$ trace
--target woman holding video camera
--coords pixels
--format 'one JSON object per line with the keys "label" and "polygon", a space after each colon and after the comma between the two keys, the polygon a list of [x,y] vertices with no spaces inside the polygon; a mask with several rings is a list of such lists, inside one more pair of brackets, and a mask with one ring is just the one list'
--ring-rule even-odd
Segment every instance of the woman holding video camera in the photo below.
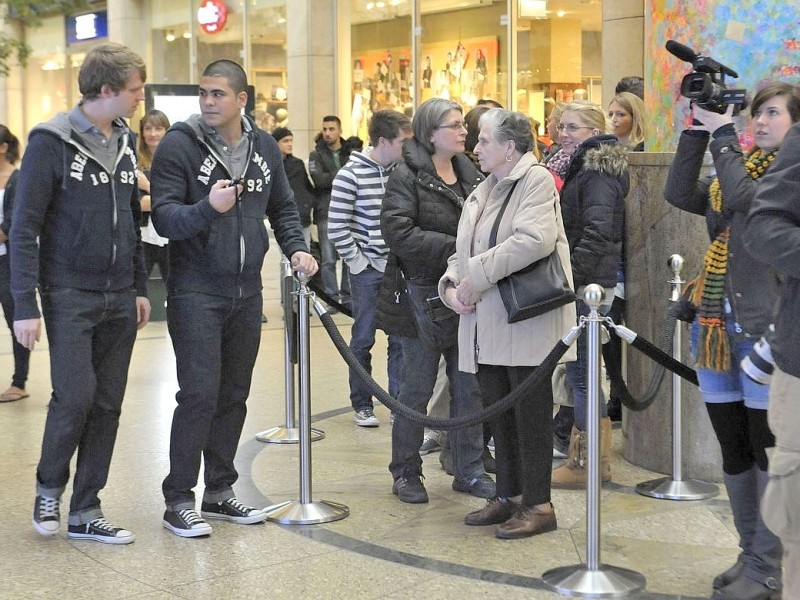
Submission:
{"label": "woman holding video camera", "polygon": [[[692,109],[694,124],[682,133],[665,188],[665,199],[679,209],[705,216],[711,244],[706,253],[702,272],[689,286],[689,300],[696,310],[691,341],[701,392],[722,451],[724,476],[741,550],[736,563],[713,580],[714,600],[763,600],[780,598],[782,549],[779,539],[764,525],[758,506],[768,479],[766,449],[775,444],[767,422],[768,385],[758,384],[739,366],[762,336],[768,332],[777,299],[776,272],[747,253],[742,240],[745,220],[763,175],[774,160],[786,133],[800,118],[800,92],[794,86],[781,82],[768,85],[756,94],[751,109],[755,147],[745,154],[739,145],[732,117],[734,106],[730,104],[724,113],[711,112],[695,104]],[[709,143],[717,177],[699,177],[704,154]]]}

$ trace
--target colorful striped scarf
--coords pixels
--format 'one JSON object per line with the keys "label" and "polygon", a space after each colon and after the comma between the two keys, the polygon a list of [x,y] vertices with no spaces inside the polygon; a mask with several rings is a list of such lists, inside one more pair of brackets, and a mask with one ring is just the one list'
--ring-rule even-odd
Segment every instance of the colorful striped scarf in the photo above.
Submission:
{"label": "colorful striped scarf", "polygon": [[[699,333],[696,358],[698,366],[720,372],[727,372],[731,367],[731,355],[725,320],[725,285],[727,273],[728,245],[730,234],[730,228],[727,224],[723,231],[713,240],[704,257],[704,268],[698,277],[690,283],[689,301],[698,309],[700,329]],[[749,156],[745,162],[745,170],[752,179],[757,180],[765,173],[776,155],[777,151],[766,153],[759,149]],[[712,210],[721,214],[724,208],[724,201],[718,178],[714,178],[709,189],[709,196]]]}

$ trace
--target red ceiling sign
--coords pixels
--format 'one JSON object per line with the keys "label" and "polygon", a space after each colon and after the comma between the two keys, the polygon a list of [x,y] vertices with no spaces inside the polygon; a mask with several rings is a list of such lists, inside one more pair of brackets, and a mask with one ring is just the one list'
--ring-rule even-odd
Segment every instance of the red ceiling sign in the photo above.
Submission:
{"label": "red ceiling sign", "polygon": [[201,28],[205,33],[212,34],[219,33],[224,27],[227,20],[228,10],[226,4],[221,0],[204,0],[197,11],[197,19]]}

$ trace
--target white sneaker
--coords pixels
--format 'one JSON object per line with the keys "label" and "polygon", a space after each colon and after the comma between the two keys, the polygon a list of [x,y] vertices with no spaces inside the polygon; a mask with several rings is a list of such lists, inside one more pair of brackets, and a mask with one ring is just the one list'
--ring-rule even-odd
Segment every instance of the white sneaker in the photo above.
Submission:
{"label": "white sneaker", "polygon": [[36,495],[33,517],[33,525],[37,532],[44,536],[51,536],[57,534],[60,529],[60,498],[54,498],[40,495]]}
{"label": "white sneaker", "polygon": [[378,427],[380,423],[374,413],[372,408],[366,408],[358,411],[355,411],[354,420],[357,425],[363,427]]}

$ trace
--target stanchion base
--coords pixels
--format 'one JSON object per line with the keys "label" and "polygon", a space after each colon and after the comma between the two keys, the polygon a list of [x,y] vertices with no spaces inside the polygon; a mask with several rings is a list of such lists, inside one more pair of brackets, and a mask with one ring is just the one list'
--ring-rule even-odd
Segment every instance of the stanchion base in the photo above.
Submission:
{"label": "stanchion base", "polygon": [[542,579],[545,584],[555,591],[566,596],[576,596],[592,598],[619,598],[643,590],[646,584],[646,579],[642,574],[628,569],[601,564],[597,570],[591,570],[584,564],[580,564],[553,569],[544,573]]}
{"label": "stanchion base", "polygon": [[321,501],[305,503],[298,501],[288,501],[266,508],[267,520],[282,524],[293,525],[316,524],[336,521],[346,518],[349,514],[349,508],[345,505],[329,501]]}
{"label": "stanchion base", "polygon": [[[288,428],[284,426],[276,426],[255,435],[257,440],[266,443],[291,444],[299,443],[300,437],[300,432],[299,428]],[[310,431],[310,438],[312,442],[325,438],[324,431],[312,428]]]}
{"label": "stanchion base", "polygon": [[670,476],[640,483],[636,487],[636,492],[642,495],[659,499],[664,499],[690,501],[707,499],[719,495],[719,487],[715,484],[694,479],[684,480],[673,480]]}

